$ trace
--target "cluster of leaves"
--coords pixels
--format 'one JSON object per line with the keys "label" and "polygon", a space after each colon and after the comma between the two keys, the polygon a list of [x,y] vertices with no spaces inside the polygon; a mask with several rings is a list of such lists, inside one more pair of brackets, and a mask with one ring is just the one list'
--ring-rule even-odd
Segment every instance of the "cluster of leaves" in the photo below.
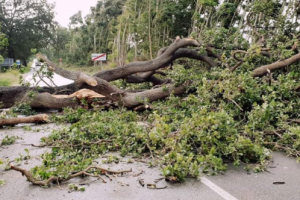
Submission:
{"label": "cluster of leaves", "polygon": [[18,138],[19,137],[13,136],[8,136],[8,135],[4,137],[1,142],[1,145],[10,145],[15,143]]}
{"label": "cluster of leaves", "polygon": [[77,185],[73,184],[69,184],[69,187],[70,191],[69,192],[75,191],[79,191],[84,192],[85,190],[85,188],[83,187],[78,187]]}
{"label": "cluster of leaves", "polygon": [[28,103],[21,103],[16,106],[12,108],[12,111],[15,113],[19,113],[27,116],[36,114],[36,111],[33,110]]}
{"label": "cluster of leaves", "polygon": [[[20,153],[19,152],[19,157],[16,157],[14,160],[14,162],[18,165],[20,165],[22,161],[26,160],[26,161],[30,159],[32,157],[29,155],[29,151],[28,149],[24,149],[24,150],[26,154],[24,155]],[[7,165],[6,168],[9,169],[10,169],[9,165]]]}

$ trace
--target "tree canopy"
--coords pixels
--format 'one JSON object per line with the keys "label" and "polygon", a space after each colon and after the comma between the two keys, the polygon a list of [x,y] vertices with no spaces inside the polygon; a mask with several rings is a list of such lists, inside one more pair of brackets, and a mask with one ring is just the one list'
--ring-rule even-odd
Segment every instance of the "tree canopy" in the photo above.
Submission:
{"label": "tree canopy", "polygon": [[1,23],[0,26],[0,63],[4,62],[3,61],[3,53],[6,46],[8,46],[8,40],[5,35],[6,34],[2,33],[1,28]]}
{"label": "tree canopy", "polygon": [[33,0],[0,0],[0,22],[2,27],[2,31],[6,36],[9,42],[5,52],[5,56],[16,59],[22,59],[25,63],[31,54],[31,48],[41,49],[47,45],[51,36],[51,30],[53,27],[53,21],[54,15],[53,8],[54,5],[49,4],[46,0],[37,1]]}

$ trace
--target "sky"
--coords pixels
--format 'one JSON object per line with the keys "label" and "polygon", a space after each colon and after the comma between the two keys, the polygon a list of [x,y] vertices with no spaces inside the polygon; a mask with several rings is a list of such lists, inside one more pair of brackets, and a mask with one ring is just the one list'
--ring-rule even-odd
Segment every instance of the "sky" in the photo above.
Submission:
{"label": "sky", "polygon": [[77,13],[78,11],[82,11],[82,15],[83,17],[87,15],[89,13],[90,9],[91,6],[95,6],[97,4],[98,0],[46,0],[50,3],[52,3],[56,2],[55,10],[56,14],[55,20],[59,22],[61,26],[67,27],[69,23],[69,18],[73,15]]}

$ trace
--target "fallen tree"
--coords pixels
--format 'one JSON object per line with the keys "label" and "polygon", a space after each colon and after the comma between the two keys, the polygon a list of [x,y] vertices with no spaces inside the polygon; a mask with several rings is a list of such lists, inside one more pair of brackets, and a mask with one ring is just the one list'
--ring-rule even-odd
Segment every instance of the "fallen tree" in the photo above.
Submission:
{"label": "fallen tree", "polygon": [[[188,58],[198,60],[205,63],[210,67],[216,67],[217,65],[213,59],[220,60],[220,56],[213,53],[212,45],[207,46],[207,55],[200,55],[196,49],[188,49],[187,46],[198,47],[202,45],[198,41],[191,39],[180,39],[178,36],[175,41],[168,47],[162,48],[158,53],[157,58],[149,61],[144,61],[134,62],[115,68],[99,72],[91,76],[81,72],[71,72],[59,67],[42,55],[37,56],[48,64],[48,70],[52,71],[68,79],[74,80],[74,84],[53,88],[49,87],[35,88],[26,87],[22,86],[18,87],[0,87],[0,100],[2,108],[9,108],[20,102],[28,102],[32,108],[40,108],[61,109],[65,107],[77,107],[79,103],[72,98],[75,96],[54,96],[74,93],[81,89],[89,89],[105,97],[110,101],[116,102],[119,106],[132,107],[138,106],[142,104],[146,101],[155,101],[167,97],[171,94],[179,95],[184,93],[191,82],[188,81],[179,86],[175,86],[170,79],[160,79],[155,74],[165,74],[159,70],[169,65],[176,60],[180,58]],[[140,92],[130,92],[119,89],[109,82],[119,79],[125,80],[129,83],[136,83],[151,82],[155,85],[161,85],[163,86]],[[253,77],[260,76],[267,74],[267,68],[271,71],[277,70],[292,64],[300,60],[299,54],[288,59],[259,67],[253,71]],[[238,62],[236,66],[232,67],[231,71],[233,71],[243,63],[243,59],[237,58],[235,53],[241,53],[248,54],[243,50],[235,50],[233,56]],[[37,93],[33,96],[28,94],[33,91]],[[264,55],[264,50],[261,54]]]}
{"label": "fallen tree", "polygon": [[[43,164],[30,171],[12,165],[11,169],[18,171],[25,175],[31,183],[44,186],[54,183],[64,182],[79,176],[98,176],[99,168],[86,168],[93,165],[92,160],[107,152],[119,152],[123,155],[136,155],[150,158],[163,167],[163,173],[168,180],[183,181],[187,177],[198,177],[201,169],[203,173],[215,173],[226,170],[225,160],[235,164],[246,163],[257,171],[265,171],[270,157],[270,149],[284,151],[293,156],[300,157],[298,144],[299,140],[297,122],[300,104],[295,89],[297,85],[297,69],[291,67],[294,73],[279,70],[292,65],[296,66],[300,56],[295,53],[283,60],[273,63],[275,53],[269,53],[270,49],[262,48],[246,50],[234,49],[231,58],[225,59],[220,49],[215,52],[212,44],[206,49],[204,44],[191,39],[177,39],[168,47],[162,48],[155,59],[149,61],[135,62],[97,73],[93,76],[75,72],[70,72],[59,67],[42,55],[37,56],[48,64],[48,69],[64,77],[74,80],[73,84],[53,88],[47,87],[39,88],[31,87],[0,87],[0,99],[5,107],[10,107],[20,102],[26,102],[33,108],[49,108],[60,109],[69,107],[76,108],[89,101],[98,101],[113,108],[101,113],[97,106],[92,109],[64,109],[64,116],[54,116],[53,121],[71,123],[70,127],[44,138],[41,144],[29,144],[33,147],[48,147],[53,149],[43,159]],[[151,86],[144,88],[122,88],[115,85],[114,80],[121,80],[126,83],[141,83],[150,82]],[[182,65],[178,64],[171,66],[178,58],[185,58]],[[187,65],[192,60],[199,61],[204,64]],[[207,53],[199,53],[201,48]],[[175,76],[169,75],[179,70]],[[138,113],[149,109],[150,112]],[[47,177],[41,177],[47,171]],[[178,74],[184,76],[176,79]],[[174,97],[180,94],[184,97]],[[256,63],[254,68],[251,62]]]}

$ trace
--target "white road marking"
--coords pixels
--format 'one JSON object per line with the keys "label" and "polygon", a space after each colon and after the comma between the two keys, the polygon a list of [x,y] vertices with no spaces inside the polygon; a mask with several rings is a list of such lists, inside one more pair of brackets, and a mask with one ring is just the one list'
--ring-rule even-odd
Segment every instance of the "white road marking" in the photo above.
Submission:
{"label": "white road marking", "polygon": [[204,177],[201,177],[201,182],[204,184],[219,195],[226,200],[238,200],[238,199],[234,197],[224,190],[218,186],[216,185],[208,179]]}

